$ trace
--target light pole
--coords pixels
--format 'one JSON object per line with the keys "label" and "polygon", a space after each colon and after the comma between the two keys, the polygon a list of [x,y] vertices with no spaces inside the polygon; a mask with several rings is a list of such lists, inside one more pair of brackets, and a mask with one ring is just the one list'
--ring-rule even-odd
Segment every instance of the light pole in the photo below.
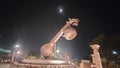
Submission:
{"label": "light pole", "polygon": [[12,58],[12,62],[13,64],[16,56],[16,55],[20,54],[19,48],[21,47],[18,45],[13,46],[15,47],[15,51],[13,51]]}

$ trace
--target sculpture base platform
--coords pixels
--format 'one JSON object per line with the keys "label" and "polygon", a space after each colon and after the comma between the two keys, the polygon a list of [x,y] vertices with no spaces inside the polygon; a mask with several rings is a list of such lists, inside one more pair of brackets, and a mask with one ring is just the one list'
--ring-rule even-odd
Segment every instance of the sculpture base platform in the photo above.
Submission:
{"label": "sculpture base platform", "polygon": [[77,68],[77,66],[73,63],[69,61],[61,60],[59,60],[55,59],[57,60],[53,59],[42,59],[36,60],[38,59],[34,60],[36,59],[32,60],[28,59],[24,59],[23,62],[15,62],[14,64],[18,67],[26,67],[24,68],[29,67],[31,67],[36,68],[34,67],[39,68]]}

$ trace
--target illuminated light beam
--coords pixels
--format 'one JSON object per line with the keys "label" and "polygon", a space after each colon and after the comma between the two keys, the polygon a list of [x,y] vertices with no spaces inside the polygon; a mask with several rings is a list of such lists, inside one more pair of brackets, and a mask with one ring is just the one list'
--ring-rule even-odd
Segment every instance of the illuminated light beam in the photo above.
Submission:
{"label": "illuminated light beam", "polygon": [[8,50],[0,48],[1,53],[2,52],[11,53],[11,50]]}

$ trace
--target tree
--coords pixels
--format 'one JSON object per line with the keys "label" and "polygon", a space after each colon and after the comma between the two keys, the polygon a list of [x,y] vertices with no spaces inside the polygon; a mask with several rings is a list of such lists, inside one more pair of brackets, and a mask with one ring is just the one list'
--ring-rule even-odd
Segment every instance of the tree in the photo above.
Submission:
{"label": "tree", "polygon": [[91,45],[92,44],[96,44],[103,45],[104,42],[106,38],[105,34],[101,34],[99,35],[92,40],[89,44]]}
{"label": "tree", "polygon": [[[100,53],[101,57],[107,59],[107,64],[106,61],[103,61],[103,64],[105,68],[120,68],[120,64],[118,65],[119,64],[115,64],[118,63],[118,61],[120,54],[120,34],[112,35],[114,36],[107,37],[103,34],[101,34],[99,35],[93,39],[90,43],[91,44],[99,44],[101,46],[100,49]],[[116,53],[112,53],[113,51],[118,52]],[[116,63],[112,63],[110,62],[115,61]]]}
{"label": "tree", "polygon": [[105,57],[111,60],[115,59],[116,57],[116,55],[113,55],[112,52],[113,50],[120,51],[120,45],[119,47],[120,43],[120,34],[114,35],[110,37],[106,37],[105,34],[101,34],[99,35],[93,39],[90,43],[90,45],[93,44],[99,44],[101,46],[100,49],[100,53],[101,57]]}
{"label": "tree", "polygon": [[[120,43],[120,34],[117,34],[113,36],[108,38],[104,44],[105,46],[104,51],[103,51],[108,59],[111,60],[115,60],[116,58],[119,54],[120,50],[120,45],[119,47]],[[116,51],[117,54],[111,53],[114,51]],[[105,54],[105,52],[106,52],[106,53]]]}

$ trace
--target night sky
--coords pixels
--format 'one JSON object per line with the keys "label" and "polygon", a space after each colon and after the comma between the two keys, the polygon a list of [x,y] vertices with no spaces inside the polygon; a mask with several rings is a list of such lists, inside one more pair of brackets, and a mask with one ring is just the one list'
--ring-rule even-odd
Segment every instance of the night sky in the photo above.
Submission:
{"label": "night sky", "polygon": [[[11,0],[7,0],[9,1],[0,1],[0,48],[8,49],[12,49],[14,45],[19,44],[23,50],[34,50],[38,52],[39,52],[41,46],[49,42],[60,29],[61,29],[68,19],[69,18],[76,18],[80,19],[79,25],[76,29],[78,33],[77,37],[74,39],[69,41],[64,39],[65,38],[60,38],[58,42],[57,41],[57,46],[60,51],[61,56],[64,53],[70,54],[76,58],[79,59],[84,59],[85,57],[90,55],[90,51],[89,42],[98,35],[102,33],[104,33],[108,36],[110,36],[120,33],[120,24],[119,26],[120,11],[118,7],[118,3],[114,1],[115,2],[95,1],[90,1],[92,0],[87,1],[83,0],[79,1],[75,0],[47,0],[41,1],[43,0],[36,1],[32,0],[34,1]],[[63,9],[63,12],[61,13],[60,14],[59,9]]]}

